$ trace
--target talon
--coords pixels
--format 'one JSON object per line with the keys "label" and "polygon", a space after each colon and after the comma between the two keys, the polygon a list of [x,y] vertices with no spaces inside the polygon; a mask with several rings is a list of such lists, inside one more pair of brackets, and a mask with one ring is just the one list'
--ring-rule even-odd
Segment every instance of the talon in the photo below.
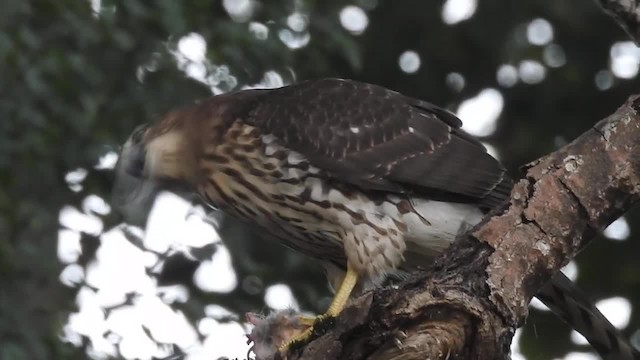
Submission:
{"label": "talon", "polygon": [[294,343],[304,342],[309,340],[315,330],[314,325],[318,325],[324,322],[329,319],[335,317],[328,314],[324,314],[313,317],[314,316],[298,316],[298,323],[301,325],[307,326],[307,329],[297,335],[293,336],[284,343],[278,347],[278,351],[282,352],[286,352]]}
{"label": "talon", "polygon": [[298,319],[299,324],[307,326],[313,326],[313,325],[322,315],[320,316],[300,316]]}
{"label": "talon", "polygon": [[301,333],[291,338],[284,343],[278,347],[278,351],[281,352],[286,352],[290,347],[291,346],[296,343],[305,341],[309,339],[313,333],[313,326],[311,326]]}
{"label": "talon", "polygon": [[338,316],[345,306],[353,289],[357,281],[358,275],[348,263],[347,271],[340,287],[336,293],[333,300],[326,313],[315,317],[303,316],[298,317],[298,323],[309,327],[304,331],[288,339],[288,340],[278,347],[278,352],[285,352],[295,343],[306,341],[310,338],[314,331],[314,326],[330,318],[334,318]]}

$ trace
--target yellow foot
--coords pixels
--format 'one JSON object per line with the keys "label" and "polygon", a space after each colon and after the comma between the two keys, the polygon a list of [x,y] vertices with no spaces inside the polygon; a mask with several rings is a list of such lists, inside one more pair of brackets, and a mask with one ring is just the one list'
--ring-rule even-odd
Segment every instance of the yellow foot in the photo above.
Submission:
{"label": "yellow foot", "polygon": [[301,315],[298,319],[299,324],[302,325],[309,326],[313,326],[317,319],[318,320],[322,320],[325,316],[326,315],[312,316]]}
{"label": "yellow foot", "polygon": [[278,352],[286,352],[293,344],[306,341],[310,338],[314,331],[314,326],[319,325],[324,322],[334,317],[330,315],[325,314],[314,317],[310,316],[300,316],[298,319],[299,324],[307,327],[304,331],[292,337],[278,347]]}
{"label": "yellow foot", "polygon": [[299,324],[309,327],[304,331],[292,337],[278,347],[278,351],[282,352],[286,352],[290,346],[296,343],[308,340],[314,332],[314,327],[327,320],[338,316],[345,306],[353,289],[355,286],[359,276],[357,274],[349,264],[347,270],[347,271],[340,287],[335,295],[333,300],[326,313],[317,317],[301,316],[298,319]]}

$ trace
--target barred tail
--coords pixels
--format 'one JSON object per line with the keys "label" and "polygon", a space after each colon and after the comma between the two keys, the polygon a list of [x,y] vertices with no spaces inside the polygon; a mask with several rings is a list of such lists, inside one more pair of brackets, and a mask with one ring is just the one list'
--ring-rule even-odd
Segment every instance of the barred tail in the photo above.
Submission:
{"label": "barred tail", "polygon": [[594,305],[589,302],[587,296],[570,280],[563,273],[558,273],[544,286],[536,296],[557,315],[585,337],[588,341],[605,360],[640,360],[640,354],[604,316]]}

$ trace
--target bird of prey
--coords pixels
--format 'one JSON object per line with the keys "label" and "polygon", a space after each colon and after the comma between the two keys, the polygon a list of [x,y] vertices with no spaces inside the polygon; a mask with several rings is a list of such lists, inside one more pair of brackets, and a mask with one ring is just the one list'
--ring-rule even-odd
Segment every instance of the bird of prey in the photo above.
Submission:
{"label": "bird of prey", "polygon": [[[325,316],[336,316],[341,312],[354,288],[363,289],[380,283],[386,276],[426,265],[449,245],[460,232],[479,222],[487,211],[506,200],[513,184],[504,167],[486,152],[481,143],[461,130],[461,121],[453,114],[428,102],[409,97],[376,85],[341,79],[321,79],[275,89],[245,90],[215,96],[198,104],[168,113],[154,124],[138,127],[124,146],[118,169],[121,174],[139,179],[179,184],[197,194],[206,202],[233,216],[258,225],[288,246],[321,262],[336,294]],[[608,322],[589,302],[582,300],[569,281],[560,274],[540,297],[589,339],[600,352],[628,355],[633,351]]]}

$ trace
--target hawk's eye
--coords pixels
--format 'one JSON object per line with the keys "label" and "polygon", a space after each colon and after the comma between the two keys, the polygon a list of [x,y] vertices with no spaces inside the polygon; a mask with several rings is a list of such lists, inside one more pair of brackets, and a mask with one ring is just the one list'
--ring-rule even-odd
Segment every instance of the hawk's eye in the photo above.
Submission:
{"label": "hawk's eye", "polygon": [[122,162],[124,171],[130,175],[139,178],[143,177],[144,173],[145,161],[146,154],[143,141],[144,135],[149,126],[145,125],[141,125],[136,128],[125,145],[122,154]]}
{"label": "hawk's eye", "polygon": [[130,138],[132,144],[136,145],[141,143],[143,139],[145,133],[148,128],[148,125],[144,124],[135,128]]}

